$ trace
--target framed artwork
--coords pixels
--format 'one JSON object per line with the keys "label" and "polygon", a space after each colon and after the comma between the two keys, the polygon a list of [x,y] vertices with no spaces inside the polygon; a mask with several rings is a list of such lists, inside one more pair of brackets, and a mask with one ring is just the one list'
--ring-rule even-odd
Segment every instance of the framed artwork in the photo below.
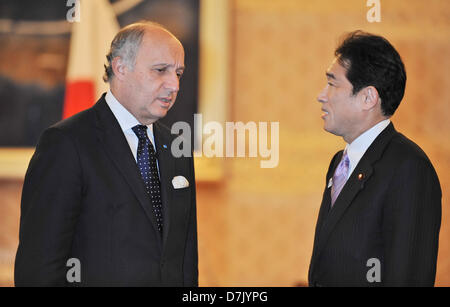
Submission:
{"label": "framed artwork", "polygon": [[[0,55],[3,59],[0,65],[0,178],[22,179],[39,137],[43,130],[62,119],[66,75],[72,24],[65,19],[74,1],[48,0],[44,2],[28,0],[23,1],[5,0],[0,5]],[[194,127],[194,114],[202,114],[203,122],[210,121],[225,122],[227,116],[228,70],[228,43],[229,5],[227,0],[109,0],[121,27],[143,19],[155,21],[164,25],[176,35],[184,45],[186,53],[185,63],[187,68],[180,84],[180,92],[174,107],[162,121],[169,127],[175,122],[182,121],[189,123],[192,131],[192,140],[196,147],[196,176],[199,181],[219,181],[223,175],[223,160],[219,158],[205,158],[198,143],[194,139],[201,139],[202,127]]]}

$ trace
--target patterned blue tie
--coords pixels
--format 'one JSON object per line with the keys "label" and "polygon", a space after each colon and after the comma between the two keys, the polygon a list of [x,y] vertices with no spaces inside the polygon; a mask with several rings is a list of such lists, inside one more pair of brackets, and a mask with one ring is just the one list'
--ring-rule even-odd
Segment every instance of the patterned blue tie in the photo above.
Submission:
{"label": "patterned blue tie", "polygon": [[139,140],[137,152],[137,163],[146,188],[147,193],[149,196],[152,204],[152,208],[156,218],[158,230],[162,233],[163,221],[161,195],[161,184],[159,178],[155,151],[152,144],[149,139],[147,133],[147,126],[141,125],[137,125],[132,128]]}
{"label": "patterned blue tie", "polygon": [[331,202],[331,206],[332,208],[336,200],[347,180],[347,179],[350,163],[347,153],[347,151],[345,151],[343,156],[333,176],[331,194],[332,201]]}

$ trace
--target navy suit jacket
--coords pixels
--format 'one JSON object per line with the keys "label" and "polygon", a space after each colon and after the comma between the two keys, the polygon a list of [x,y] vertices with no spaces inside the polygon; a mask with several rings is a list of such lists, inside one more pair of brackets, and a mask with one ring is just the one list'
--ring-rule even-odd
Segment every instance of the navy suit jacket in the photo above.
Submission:
{"label": "navy suit jacket", "polygon": [[[309,272],[309,285],[314,286],[433,286],[435,280],[439,233],[441,220],[441,188],[436,172],[426,155],[417,145],[395,130],[392,122],[374,141],[363,156],[346,183],[331,210],[331,190],[328,183],[341,159],[343,152],[338,152],[331,161],[326,178],[326,185],[316,227],[313,252]],[[376,266],[371,258],[379,261],[379,273],[380,282],[369,282],[368,276],[376,278]]]}
{"label": "navy suit jacket", "polygon": [[[65,275],[71,267],[66,265],[69,258],[78,258],[81,266],[81,282],[70,285],[103,286],[198,286],[198,265],[195,182],[193,157],[174,158],[170,150],[173,137],[167,128],[156,122],[153,129],[160,174],[164,222],[162,235],[158,232],[154,215],[138,167],[118,122],[107,105],[103,96],[93,107],[55,125],[46,130],[41,137],[27,171],[22,194],[19,245],[15,265],[15,285],[60,286],[69,285]],[[189,187],[175,190],[171,180],[176,176],[184,176],[189,182]]]}

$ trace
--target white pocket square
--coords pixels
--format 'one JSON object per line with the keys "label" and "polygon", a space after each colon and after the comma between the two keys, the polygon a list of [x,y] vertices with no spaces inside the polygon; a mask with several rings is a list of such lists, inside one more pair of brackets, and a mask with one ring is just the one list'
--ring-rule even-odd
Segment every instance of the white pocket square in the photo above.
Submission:
{"label": "white pocket square", "polygon": [[332,187],[333,183],[333,179],[332,176],[329,180],[327,187],[328,188]]}
{"label": "white pocket square", "polygon": [[172,180],[172,184],[175,190],[176,189],[180,189],[184,188],[189,187],[189,183],[187,179],[183,176],[175,176]]}

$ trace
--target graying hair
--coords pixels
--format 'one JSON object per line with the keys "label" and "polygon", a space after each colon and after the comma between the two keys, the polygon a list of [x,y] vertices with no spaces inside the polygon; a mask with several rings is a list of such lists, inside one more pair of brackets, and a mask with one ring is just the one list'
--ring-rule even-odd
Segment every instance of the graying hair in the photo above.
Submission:
{"label": "graying hair", "polygon": [[115,57],[120,57],[131,70],[134,69],[137,54],[143,37],[146,30],[150,26],[155,26],[163,29],[169,32],[165,27],[157,23],[148,21],[143,21],[126,26],[118,32],[111,43],[110,50],[106,56],[107,62],[104,66],[105,70],[103,78],[104,82],[110,82],[114,74],[112,67],[112,62]]}

